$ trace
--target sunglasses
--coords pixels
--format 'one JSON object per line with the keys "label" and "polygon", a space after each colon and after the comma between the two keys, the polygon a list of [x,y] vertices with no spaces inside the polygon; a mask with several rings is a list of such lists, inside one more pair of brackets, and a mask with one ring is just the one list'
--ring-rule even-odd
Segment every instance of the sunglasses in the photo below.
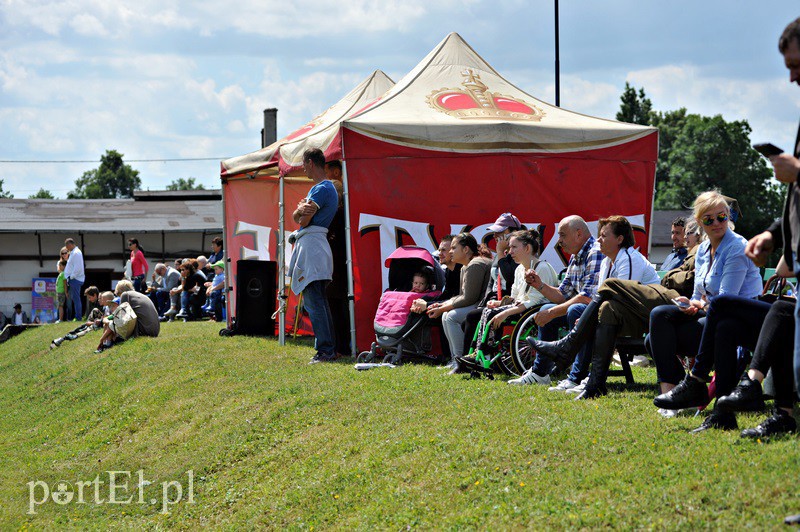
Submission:
{"label": "sunglasses", "polygon": [[724,223],[728,221],[729,217],[727,213],[720,213],[715,216],[711,216],[707,215],[702,218],[703,225],[707,226],[711,226],[715,220],[720,223]]}

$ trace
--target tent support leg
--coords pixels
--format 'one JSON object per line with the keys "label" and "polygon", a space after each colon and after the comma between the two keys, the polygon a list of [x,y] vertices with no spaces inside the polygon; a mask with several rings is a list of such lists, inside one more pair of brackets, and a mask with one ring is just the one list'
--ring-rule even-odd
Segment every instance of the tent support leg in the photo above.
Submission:
{"label": "tent support leg", "polygon": [[285,252],[284,197],[284,190],[285,184],[284,175],[279,176],[279,203],[278,207],[279,215],[279,222],[277,246],[278,254],[278,307],[277,311],[278,317],[278,340],[280,346],[284,346],[286,341],[285,334],[286,306],[287,299],[286,292]]}
{"label": "tent support leg", "polygon": [[352,249],[350,219],[349,190],[346,161],[344,159],[344,146],[342,146],[342,170],[343,198],[345,213],[345,231],[346,253],[347,282],[348,292],[348,306],[350,321],[350,337],[351,355],[355,357],[357,353],[354,301],[354,287],[353,272]]}

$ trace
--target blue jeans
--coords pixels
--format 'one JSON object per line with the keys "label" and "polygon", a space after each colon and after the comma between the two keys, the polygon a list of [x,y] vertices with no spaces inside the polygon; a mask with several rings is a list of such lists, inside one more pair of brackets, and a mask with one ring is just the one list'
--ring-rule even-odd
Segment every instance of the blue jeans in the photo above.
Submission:
{"label": "blue jeans", "polygon": [[[594,335],[592,335],[577,354],[575,360],[568,376],[569,380],[574,383],[579,383],[588,375],[593,351],[594,341]],[[567,317],[568,326],[571,331],[575,323],[583,313],[587,305],[578,303],[570,306],[568,310]]]}
{"label": "blue jeans", "polygon": [[[539,340],[551,342],[558,339],[558,332],[560,328],[565,327],[571,329],[577,320],[586,308],[587,304],[574,304],[569,307],[566,315],[555,318],[545,325],[539,328]],[[579,382],[588,370],[588,366],[591,359],[591,343],[587,342],[586,346],[582,348],[577,357],[569,378],[572,380],[574,372],[576,374],[576,368],[582,368],[584,374],[574,382]],[[533,371],[538,375],[543,376],[548,375],[554,370],[555,366],[553,362],[537,355],[533,365]],[[539,310],[545,310],[557,306],[556,304],[546,304]],[[583,360],[582,366],[579,366],[579,360]],[[588,356],[584,353],[588,350]]]}
{"label": "blue jeans", "polygon": [[306,286],[302,293],[304,300],[304,306],[309,315],[315,337],[315,348],[319,356],[325,358],[333,358],[335,355],[335,341],[332,316],[330,310],[327,300],[326,291],[326,287],[329,281],[313,281]]}
{"label": "blue jeans", "polygon": [[73,279],[70,279],[68,283],[68,288],[74,311],[74,319],[81,320],[83,316],[82,299],[82,288],[84,283]]}

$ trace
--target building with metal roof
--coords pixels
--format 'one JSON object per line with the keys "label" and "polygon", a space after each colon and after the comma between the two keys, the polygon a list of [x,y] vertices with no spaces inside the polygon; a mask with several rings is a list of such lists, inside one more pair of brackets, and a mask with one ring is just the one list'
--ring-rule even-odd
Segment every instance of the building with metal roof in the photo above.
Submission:
{"label": "building with metal roof", "polygon": [[194,191],[137,191],[133,199],[70,200],[0,199],[0,296],[0,310],[8,317],[15,302],[21,303],[25,311],[31,314],[32,278],[56,278],[56,264],[65,239],[72,237],[84,254],[86,266],[86,287],[93,285],[103,290],[109,290],[113,282],[122,278],[129,255],[127,238],[137,238],[145,252],[151,272],[156,262],[171,262],[175,259],[209,254],[213,237],[222,236],[222,204],[220,190]]}

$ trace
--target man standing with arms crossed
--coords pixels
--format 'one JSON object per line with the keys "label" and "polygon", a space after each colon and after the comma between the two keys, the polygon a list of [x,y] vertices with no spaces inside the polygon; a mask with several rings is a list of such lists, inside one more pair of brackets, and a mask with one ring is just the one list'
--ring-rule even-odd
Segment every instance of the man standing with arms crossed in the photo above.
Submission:
{"label": "man standing with arms crossed", "polygon": [[73,315],[75,320],[80,321],[83,315],[82,300],[82,287],[85,281],[84,262],[83,256],[81,251],[76,245],[72,238],[65,239],[65,246],[69,252],[69,257],[64,271],[64,275],[67,280],[69,293],[72,303],[74,311]]}
{"label": "man standing with arms crossed", "polygon": [[292,218],[301,228],[290,235],[289,242],[294,244],[289,270],[292,280],[291,287],[293,292],[303,295],[305,308],[308,312],[314,333],[316,354],[309,363],[328,362],[336,359],[335,346],[335,336],[332,318],[326,295],[326,287],[332,278],[333,262],[331,249],[327,239],[327,232],[338,207],[338,194],[332,182],[326,178],[324,153],[319,149],[307,149],[303,155],[303,167],[306,174],[314,183],[307,197],[299,202]]}

